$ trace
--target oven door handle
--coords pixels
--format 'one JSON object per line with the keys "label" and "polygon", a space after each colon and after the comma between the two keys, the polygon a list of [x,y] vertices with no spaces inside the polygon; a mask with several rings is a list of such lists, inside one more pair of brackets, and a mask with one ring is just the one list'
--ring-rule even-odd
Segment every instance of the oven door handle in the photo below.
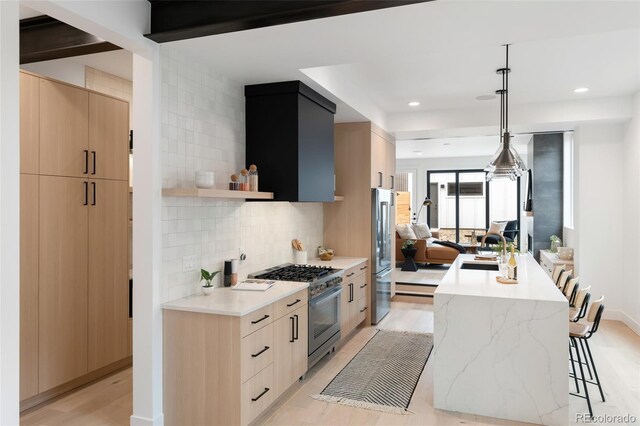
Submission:
{"label": "oven door handle", "polygon": [[312,299],[309,304],[312,306],[318,305],[317,304],[342,292],[342,288],[340,287],[336,287],[336,290],[331,291],[323,294],[316,299]]}

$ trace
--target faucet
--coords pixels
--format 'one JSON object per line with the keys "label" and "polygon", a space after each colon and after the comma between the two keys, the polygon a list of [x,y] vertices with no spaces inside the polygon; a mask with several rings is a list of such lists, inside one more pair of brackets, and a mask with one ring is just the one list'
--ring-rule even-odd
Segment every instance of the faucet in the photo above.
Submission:
{"label": "faucet", "polygon": [[503,259],[506,258],[507,254],[507,243],[505,238],[501,233],[493,232],[487,232],[482,238],[481,240],[480,247],[483,247],[485,243],[486,238],[490,235],[495,235],[500,237],[502,241],[503,244],[502,249],[502,253]]}

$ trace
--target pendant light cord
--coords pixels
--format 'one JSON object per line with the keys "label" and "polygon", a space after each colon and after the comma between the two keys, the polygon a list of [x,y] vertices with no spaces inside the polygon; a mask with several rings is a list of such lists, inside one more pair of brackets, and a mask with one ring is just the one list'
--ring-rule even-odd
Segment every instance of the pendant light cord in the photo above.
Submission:
{"label": "pendant light cord", "polygon": [[508,89],[509,91],[508,85],[509,63],[509,44],[506,44],[506,61],[505,70],[503,75],[503,79],[505,83],[505,121],[504,119],[505,132],[509,132],[508,119],[508,112],[509,108],[508,101]]}

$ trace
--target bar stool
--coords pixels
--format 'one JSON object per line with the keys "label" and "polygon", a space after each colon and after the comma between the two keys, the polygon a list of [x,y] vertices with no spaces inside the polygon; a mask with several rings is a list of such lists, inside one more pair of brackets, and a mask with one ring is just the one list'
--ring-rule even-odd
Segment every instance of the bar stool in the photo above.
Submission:
{"label": "bar stool", "polygon": [[[599,299],[593,302],[590,308],[586,319],[589,324],[572,322],[570,324],[569,336],[570,340],[570,356],[573,372],[573,377],[576,383],[577,393],[571,393],[571,395],[586,399],[590,416],[593,417],[593,413],[587,384],[597,385],[603,402],[605,401],[604,395],[594,362],[588,341],[597,330],[604,310],[604,296],[601,296]],[[580,378],[585,394],[581,396],[574,363],[578,365],[580,372]],[[587,380],[584,371],[583,365],[587,366],[591,380]],[[572,347],[575,351],[577,360],[574,360]],[[593,370],[593,376],[590,375]]]}
{"label": "bar stool", "polygon": [[564,289],[569,280],[573,277],[572,276],[573,271],[571,270],[566,270],[561,273],[557,283],[557,286],[560,291],[564,292]]}
{"label": "bar stool", "polygon": [[586,314],[590,299],[590,292],[591,286],[580,289],[577,294],[573,304],[570,304],[569,313],[569,321],[576,322],[584,317]]}
{"label": "bar stool", "polygon": [[554,268],[552,275],[552,280],[557,286],[558,282],[558,281],[562,272],[564,272],[566,265],[562,264],[563,265],[556,265]]}
{"label": "bar stool", "polygon": [[571,278],[565,286],[563,293],[569,302],[570,306],[573,304],[579,287],[579,277],[574,277],[576,278]]}

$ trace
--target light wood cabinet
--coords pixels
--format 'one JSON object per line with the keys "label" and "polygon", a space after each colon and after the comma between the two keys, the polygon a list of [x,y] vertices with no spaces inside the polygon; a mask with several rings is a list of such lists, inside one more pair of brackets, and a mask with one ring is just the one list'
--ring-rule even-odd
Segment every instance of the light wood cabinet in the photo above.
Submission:
{"label": "light wood cabinet", "polygon": [[89,97],[89,170],[91,177],[96,178],[124,180],[128,180],[129,172],[129,164],[128,160],[129,150],[129,110],[127,102],[107,96],[90,92]]}
{"label": "light wood cabinet", "polygon": [[363,262],[345,271],[343,278],[343,289],[341,297],[341,337],[345,338],[366,319],[368,302],[367,303],[368,287],[368,271],[367,262]]}
{"label": "light wood cabinet", "polygon": [[78,177],[88,176],[88,166],[89,154],[88,150],[89,108],[88,101],[89,95],[86,90],[68,85],[40,78],[40,137],[39,162],[40,174],[47,175]]}
{"label": "light wood cabinet", "polygon": [[[337,193],[344,196],[344,202],[324,203],[323,234],[324,244],[344,256],[371,258],[372,237],[371,210],[372,188],[382,187],[388,189],[395,185],[395,138],[371,123],[364,122],[360,123],[339,123],[335,125],[335,168]],[[366,289],[366,320],[370,323],[371,284]],[[390,210],[390,223],[395,224],[395,199],[394,206]],[[391,253],[395,253],[395,238],[391,238]],[[394,277],[392,272],[392,295],[395,287]],[[371,272],[367,272],[369,281]]]}
{"label": "light wood cabinet", "polygon": [[50,176],[39,176],[39,183],[39,336],[39,392],[43,392],[87,373],[87,308],[88,220],[87,195],[88,183],[85,179]]}
{"label": "light wood cabinet", "polygon": [[[307,288],[241,317],[168,310],[164,310],[163,318],[164,348],[164,405],[165,425],[196,424],[221,425],[234,424],[247,425],[257,418],[297,380],[306,373],[308,354],[308,317]],[[217,395],[212,400],[208,395]]]}
{"label": "light wood cabinet", "polygon": [[39,152],[40,118],[40,79],[29,74],[21,73],[20,78],[20,167],[21,173],[35,174],[39,173]]}
{"label": "light wood cabinet", "polygon": [[20,231],[21,235],[20,250],[20,394],[20,400],[33,396],[38,393],[38,294],[38,267],[39,215],[38,205],[39,201],[39,179],[38,175],[20,174]]}
{"label": "light wood cabinet", "polygon": [[128,244],[128,181],[95,179],[89,181],[89,198],[88,297],[88,369],[93,370],[103,367],[126,357],[128,352],[128,267],[127,250],[123,250]]}
{"label": "light wood cabinet", "polygon": [[[128,301],[129,296],[128,283],[128,104],[90,91],[21,71],[21,278],[21,389],[20,393],[21,409],[26,409],[125,366],[130,360]],[[94,175],[91,150],[98,153]]]}

